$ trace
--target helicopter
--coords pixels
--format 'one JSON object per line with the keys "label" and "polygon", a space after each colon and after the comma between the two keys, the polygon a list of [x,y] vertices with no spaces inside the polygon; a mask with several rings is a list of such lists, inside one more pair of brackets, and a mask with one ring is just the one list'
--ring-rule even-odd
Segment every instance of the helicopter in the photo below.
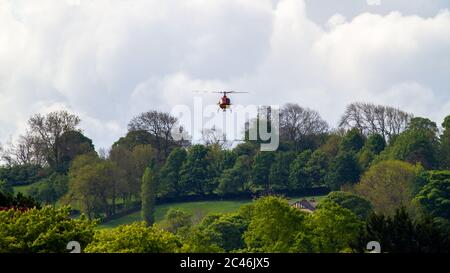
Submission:
{"label": "helicopter", "polygon": [[[218,104],[219,108],[223,110],[224,112],[228,109],[229,109],[231,105],[231,101],[227,94],[244,93],[249,93],[247,92],[229,91],[213,91],[213,93],[220,93],[224,95],[218,100],[220,101],[216,104]],[[231,109],[230,110],[231,112]]]}
{"label": "helicopter", "polygon": [[230,98],[226,95],[228,94],[243,93],[250,93],[248,92],[230,91],[202,91],[196,90],[192,92],[194,92],[199,93],[197,92],[208,93],[217,93],[222,94],[224,95],[220,98],[218,103],[217,104],[219,107],[218,112],[221,108],[224,112],[228,109],[230,109],[231,112],[230,106],[232,105],[231,102]]}

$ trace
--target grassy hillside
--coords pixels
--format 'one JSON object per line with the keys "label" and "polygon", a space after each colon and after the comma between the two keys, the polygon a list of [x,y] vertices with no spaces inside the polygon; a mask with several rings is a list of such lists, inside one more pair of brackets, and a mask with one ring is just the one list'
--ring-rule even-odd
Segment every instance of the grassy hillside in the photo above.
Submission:
{"label": "grassy hillside", "polygon": [[20,192],[21,193],[25,195],[29,194],[28,193],[28,191],[32,186],[38,184],[36,183],[32,184],[19,186],[15,186],[13,187],[14,191],[15,194],[16,192],[16,194]]}
{"label": "grassy hillside", "polygon": [[[166,213],[170,208],[176,208],[183,209],[190,212],[194,215],[194,220],[202,217],[209,213],[223,213],[232,212],[238,210],[242,205],[251,203],[253,201],[250,199],[246,200],[234,201],[203,201],[193,202],[175,203],[159,205],[156,207],[155,218],[156,222],[161,221]],[[142,220],[140,210],[117,219],[115,219],[99,225],[99,228],[113,228],[123,224],[127,224],[135,222]],[[308,200],[313,197],[294,197],[289,201],[295,201],[303,198],[307,198]],[[318,201],[325,196],[313,196]]]}

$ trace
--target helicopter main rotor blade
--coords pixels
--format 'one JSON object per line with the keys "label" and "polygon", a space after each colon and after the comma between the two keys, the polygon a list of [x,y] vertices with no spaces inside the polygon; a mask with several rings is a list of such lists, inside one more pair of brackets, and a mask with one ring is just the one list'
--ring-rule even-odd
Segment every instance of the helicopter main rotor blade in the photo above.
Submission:
{"label": "helicopter main rotor blade", "polygon": [[232,93],[230,94],[237,93],[250,93],[248,92],[234,91],[213,91],[213,93],[224,93],[228,94]]}
{"label": "helicopter main rotor blade", "polygon": [[191,92],[198,93],[211,93],[226,94],[243,93],[248,93],[250,92],[234,91],[216,91],[200,90],[194,90]]}

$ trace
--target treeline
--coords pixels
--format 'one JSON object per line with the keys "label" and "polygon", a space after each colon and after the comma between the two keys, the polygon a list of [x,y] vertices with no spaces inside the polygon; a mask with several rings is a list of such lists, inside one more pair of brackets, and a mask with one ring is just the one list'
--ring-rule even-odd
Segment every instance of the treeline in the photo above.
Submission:
{"label": "treeline", "polygon": [[[394,172],[413,167],[416,195],[428,180],[418,179],[431,170],[450,170],[450,115],[445,119],[441,129],[431,120],[413,116],[398,109],[370,104],[355,103],[348,106],[337,129],[331,129],[316,111],[293,104],[287,104],[280,111],[280,148],[275,152],[260,152],[258,141],[246,141],[231,149],[224,149],[220,136],[209,138],[205,145],[191,145],[185,141],[175,141],[170,133],[177,124],[177,120],[169,114],[153,111],[143,113],[130,120],[127,134],[115,142],[109,150],[97,153],[91,141],[78,127],[80,118],[64,111],[55,112],[45,115],[36,115],[30,118],[27,133],[3,149],[2,158],[7,164],[0,168],[0,178],[5,186],[30,185],[27,193],[43,203],[51,204],[60,203],[71,204],[92,218],[111,216],[120,211],[140,204],[141,192],[141,179],[147,167],[151,167],[157,184],[156,195],[157,200],[181,200],[192,197],[225,196],[239,196],[243,194],[255,196],[277,193],[287,194],[309,191],[314,188],[343,189],[364,192],[364,187],[354,187],[368,170],[379,163],[387,162],[386,168],[394,168]],[[388,160],[399,160],[413,165],[405,167]],[[257,119],[249,125],[258,126]]]}

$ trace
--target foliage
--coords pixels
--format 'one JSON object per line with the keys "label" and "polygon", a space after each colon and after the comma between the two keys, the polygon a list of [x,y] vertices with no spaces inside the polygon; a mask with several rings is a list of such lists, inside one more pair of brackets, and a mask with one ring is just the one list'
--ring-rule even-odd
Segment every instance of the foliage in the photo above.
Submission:
{"label": "foliage", "polygon": [[185,230],[191,227],[193,220],[193,214],[187,211],[182,209],[170,208],[167,212],[162,223],[160,225],[163,229],[175,234],[180,230]]}
{"label": "foliage", "polygon": [[304,229],[306,215],[298,209],[290,207],[286,200],[276,197],[270,196],[259,199],[255,201],[250,222],[247,230],[243,236],[247,247],[247,251],[252,252],[290,252],[292,244],[298,232]]}
{"label": "foliage", "polygon": [[311,157],[311,152],[309,149],[298,154],[294,161],[292,162],[290,166],[289,183],[291,188],[298,190],[306,189],[312,186],[311,184],[311,180],[307,178],[307,173],[306,168],[309,161]]}
{"label": "foliage", "polygon": [[21,164],[23,165],[0,166],[0,180],[5,180],[9,182],[13,186],[22,185],[26,185],[34,183],[50,175],[51,171],[47,168],[44,168],[38,165],[32,164]]}
{"label": "foliage", "polygon": [[423,188],[416,197],[416,199],[432,216],[445,218],[445,219],[450,221],[450,171],[432,171],[428,173],[427,184]]}
{"label": "foliage", "polygon": [[12,185],[5,180],[1,180],[0,178],[0,193],[4,195],[10,195],[14,194],[14,191]]}
{"label": "foliage", "polygon": [[307,184],[313,186],[323,186],[325,183],[326,176],[328,169],[329,162],[325,153],[318,149],[313,152],[307,163],[305,167],[305,172],[309,181]]}
{"label": "foliage", "polygon": [[113,161],[99,159],[96,154],[89,154],[79,156],[75,159],[71,166],[69,173],[69,188],[68,192],[64,197],[63,203],[71,203],[78,204],[82,212],[86,213],[89,218],[105,216],[107,217],[115,213],[115,202],[119,191],[124,184],[123,176],[117,165]]}
{"label": "foliage", "polygon": [[330,189],[335,190],[339,190],[342,185],[348,184],[352,184],[356,183],[359,179],[360,175],[360,168],[358,164],[356,159],[356,155],[352,152],[339,152],[339,154],[331,161],[328,173],[326,177],[326,183]]}
{"label": "foliage", "polygon": [[5,210],[9,209],[14,208],[22,210],[32,208],[40,208],[40,204],[35,200],[31,197],[27,196],[25,196],[21,193],[20,192],[15,195],[6,193],[0,192],[0,210]]}
{"label": "foliage", "polygon": [[289,103],[284,105],[280,112],[280,139],[282,142],[286,142],[292,146],[294,151],[301,151],[307,149],[314,149],[321,143],[321,136],[328,131],[328,125],[326,121],[322,119],[320,115],[317,111],[307,108],[303,108],[296,104]]}
{"label": "foliage", "polygon": [[181,171],[180,183],[181,193],[188,195],[197,195],[211,193],[213,188],[213,180],[210,174],[209,169],[210,162],[209,162],[207,157],[208,153],[208,148],[202,145],[193,145],[188,151],[187,159],[183,165]]}
{"label": "foliage", "polygon": [[186,159],[187,155],[185,149],[179,148],[175,148],[169,155],[165,163],[160,172],[161,179],[158,192],[160,196],[166,196],[173,197],[178,196],[181,192],[179,183],[181,176],[181,169]]}
{"label": "foliage", "polygon": [[89,253],[169,253],[178,252],[181,246],[179,238],[171,233],[156,227],[147,227],[145,223],[142,222],[129,225],[123,225],[113,229],[103,229],[96,232],[92,241],[86,248],[85,251]]}
{"label": "foliage", "polygon": [[149,226],[153,225],[154,221],[156,194],[158,183],[158,175],[156,172],[154,167],[147,167],[143,175],[142,180],[142,198],[141,196],[142,203],[141,207],[142,211],[142,217],[147,225]]}
{"label": "foliage", "polygon": [[386,145],[386,143],[382,135],[378,134],[373,134],[368,137],[366,142],[362,149],[360,151],[358,155],[358,162],[362,169],[366,170],[370,165],[372,162],[376,157],[378,155],[385,149]]}
{"label": "foliage", "polygon": [[154,139],[151,143],[158,151],[158,158],[162,160],[163,159],[167,158],[171,150],[178,145],[172,137],[173,129],[175,129],[177,124],[177,118],[172,116],[168,113],[160,112],[154,110],[142,113],[131,120],[128,125],[129,131],[146,131],[151,134]]}
{"label": "foliage", "polygon": [[270,167],[269,180],[270,189],[275,192],[277,191],[284,190],[288,189],[289,185],[288,186],[289,178],[289,167],[295,158],[295,154],[291,152],[279,152],[275,154],[274,161]]}
{"label": "foliage", "polygon": [[342,139],[339,146],[340,151],[352,152],[357,153],[364,145],[365,141],[364,137],[357,128],[352,128],[351,130],[347,131],[343,138]]}
{"label": "foliage", "polygon": [[444,129],[442,134],[440,137],[440,160],[441,164],[440,165],[442,169],[450,170],[450,115],[446,116],[443,123],[442,122],[442,126]]}
{"label": "foliage", "polygon": [[71,241],[78,241],[83,249],[92,240],[96,223],[88,220],[84,216],[74,219],[70,217],[70,207],[65,207],[57,209],[48,206],[41,209],[34,208],[29,210],[24,211],[11,209],[6,211],[0,211],[0,252],[19,253],[55,252],[62,253],[67,252],[66,247],[67,243]]}
{"label": "foliage", "polygon": [[256,186],[251,190],[255,192],[262,191],[269,192],[270,188],[270,182],[269,178],[271,166],[274,160],[274,153],[261,151],[255,155],[253,162],[251,177],[253,186]]}
{"label": "foliage", "polygon": [[428,119],[416,117],[412,119],[408,127],[408,129],[396,137],[394,142],[381,154],[379,160],[390,159],[402,160],[413,164],[420,163],[425,169],[432,169],[438,167],[439,141],[437,137],[437,129],[436,124]]}
{"label": "foliage", "polygon": [[44,203],[51,204],[56,202],[63,196],[67,193],[68,189],[68,176],[56,173],[54,173],[49,177],[41,180],[37,183],[33,184],[28,190],[28,194],[37,200]]}
{"label": "foliage", "polygon": [[240,249],[244,247],[243,235],[248,225],[248,219],[247,219],[238,213],[234,213],[230,214],[211,214],[206,216],[191,232],[188,242],[189,248],[192,250],[200,249],[205,246],[209,246],[210,250],[214,250],[220,252],[224,251],[227,252]]}
{"label": "foliage", "polygon": [[123,198],[126,203],[130,201],[132,197],[140,197],[141,189],[141,180],[145,169],[154,158],[155,160],[157,151],[149,144],[135,144],[130,150],[123,146],[113,146],[109,155],[109,160],[113,161],[121,171],[121,174],[124,182],[117,195]]}
{"label": "foliage", "polygon": [[395,211],[393,216],[386,216],[382,214],[372,214],[367,221],[364,228],[358,237],[358,243],[353,247],[356,251],[365,252],[367,242],[372,241],[377,241],[381,244],[381,252],[400,253],[448,253],[450,249],[450,234],[447,229],[431,217],[426,217],[415,221],[407,212],[405,208],[401,207]]}
{"label": "foliage", "polygon": [[317,208],[328,205],[328,203],[333,202],[344,208],[348,209],[354,213],[360,220],[365,220],[372,212],[372,206],[370,202],[354,194],[347,192],[339,191],[330,192],[319,204]]}
{"label": "foliage", "polygon": [[400,161],[391,160],[387,161],[384,161],[373,166],[364,174],[361,180],[355,187],[356,192],[361,196],[371,202],[375,211],[382,214],[393,215],[398,206],[405,206],[409,213],[415,213],[416,207],[411,201],[414,197],[413,189],[420,166],[414,166],[408,163]]}
{"label": "foliage", "polygon": [[126,135],[126,136],[120,138],[112,145],[112,149],[121,147],[127,149],[128,151],[132,151],[136,146],[141,145],[150,145],[154,142],[154,138],[151,133],[148,132],[144,130],[132,130],[134,131],[129,131]]}
{"label": "foliage", "polygon": [[250,158],[246,155],[242,155],[237,158],[235,165],[229,169],[225,169],[219,179],[219,184],[217,190],[219,194],[223,194],[236,193],[243,192],[246,186],[246,182],[249,180],[251,167]]}
{"label": "foliage", "polygon": [[79,155],[96,152],[91,139],[85,136],[79,131],[71,130],[73,131],[66,131],[62,133],[57,143],[59,147],[59,151],[61,152],[60,158],[55,162],[55,170],[60,173],[65,173],[69,170],[70,164],[75,157]]}
{"label": "foliage", "polygon": [[[333,202],[325,202],[316,210],[314,212],[308,220],[308,231],[307,236],[309,236],[310,243],[313,247],[313,252],[326,253],[347,252],[355,241],[362,227],[362,222],[348,209],[344,208]],[[297,245],[301,245],[298,241]]]}

